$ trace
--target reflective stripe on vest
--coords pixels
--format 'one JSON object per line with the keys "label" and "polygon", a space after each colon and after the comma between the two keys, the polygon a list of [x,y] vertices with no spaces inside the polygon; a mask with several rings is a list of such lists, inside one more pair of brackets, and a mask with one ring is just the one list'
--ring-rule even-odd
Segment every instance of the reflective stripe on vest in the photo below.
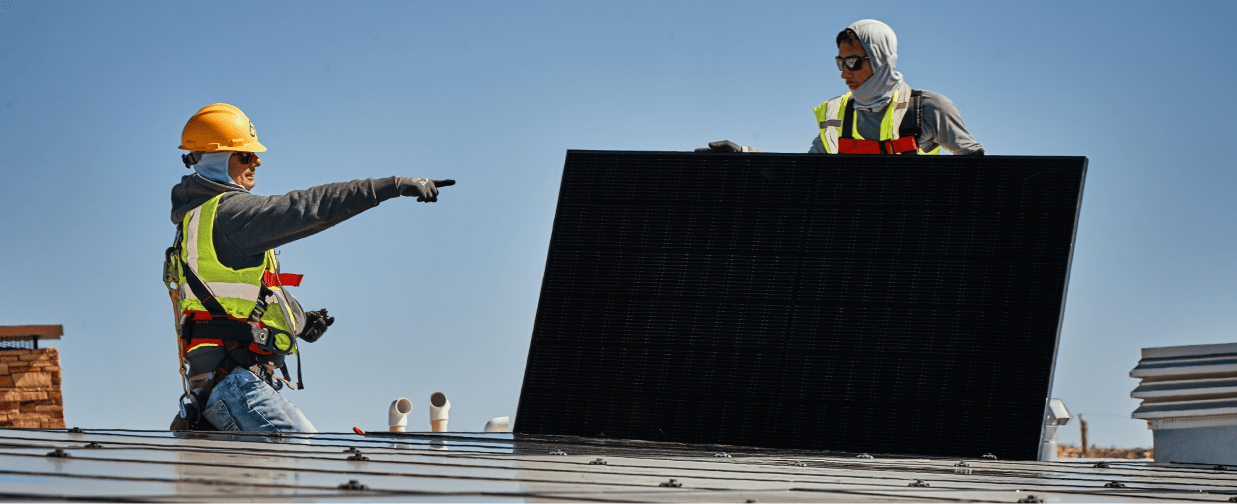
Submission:
{"label": "reflective stripe on vest", "polygon": [[[839,152],[838,141],[842,134],[847,106],[853,93],[849,92],[841,96],[832,99],[814,108],[820,131],[820,137],[827,153],[834,154]],[[880,129],[880,142],[900,139],[899,128],[903,118],[907,112],[910,96],[899,96],[899,92],[895,91],[890,101],[884,108]],[[857,125],[858,114],[854,113],[852,117],[850,128],[852,138],[856,140],[866,140],[859,132]],[[934,150],[931,154],[939,153],[939,148]],[[880,149],[875,149],[873,153],[879,153]],[[925,154],[922,150],[918,154]]]}
{"label": "reflective stripe on vest", "polygon": [[[220,263],[213,242],[213,229],[218,205],[223,193],[210,199],[187,214],[181,225],[183,240],[180,245],[180,259],[178,266],[180,305],[181,312],[210,312],[187,282],[188,269],[200,280],[210,295],[230,317],[246,321],[254,311],[265,279],[281,280],[292,276],[278,274],[278,263],[272,250],[265,251],[263,264],[251,268],[233,269]],[[281,291],[277,285],[268,287],[273,292],[264,299],[267,305],[260,319],[264,326],[272,329],[275,345],[281,352],[292,349],[291,335],[296,333],[295,321],[287,307]]]}

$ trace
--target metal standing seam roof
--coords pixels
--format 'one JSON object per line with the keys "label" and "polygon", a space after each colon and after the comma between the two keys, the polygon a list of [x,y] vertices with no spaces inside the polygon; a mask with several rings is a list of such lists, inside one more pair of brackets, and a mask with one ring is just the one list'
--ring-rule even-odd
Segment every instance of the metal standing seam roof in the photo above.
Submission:
{"label": "metal standing seam roof", "polygon": [[0,429],[0,498],[26,500],[162,501],[532,501],[643,502],[912,501],[1076,502],[1162,500],[1221,502],[1237,495],[1237,473],[1213,466],[1109,460],[1106,467],[1095,467],[1097,460],[1054,462],[864,456],[859,454],[626,441],[610,439],[467,433],[286,434],[275,438],[264,434],[195,434],[185,438],[166,431]]}

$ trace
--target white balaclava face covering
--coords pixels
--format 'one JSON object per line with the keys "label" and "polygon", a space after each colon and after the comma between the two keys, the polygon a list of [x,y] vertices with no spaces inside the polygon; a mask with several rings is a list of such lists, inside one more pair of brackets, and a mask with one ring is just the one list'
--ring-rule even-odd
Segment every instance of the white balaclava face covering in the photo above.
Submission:
{"label": "white balaclava face covering", "polygon": [[215,151],[211,152],[202,152],[199,161],[192,166],[198,174],[210,180],[226,184],[236,185],[228,173],[228,164],[233,152],[229,151]]}
{"label": "white balaclava face covering", "polygon": [[857,89],[852,92],[852,97],[855,101],[855,108],[863,110],[879,110],[891,99],[893,92],[903,83],[903,76],[895,69],[897,60],[897,38],[893,30],[883,22],[871,19],[864,19],[851,24],[848,28],[855,32],[868,56],[873,71],[872,76]]}

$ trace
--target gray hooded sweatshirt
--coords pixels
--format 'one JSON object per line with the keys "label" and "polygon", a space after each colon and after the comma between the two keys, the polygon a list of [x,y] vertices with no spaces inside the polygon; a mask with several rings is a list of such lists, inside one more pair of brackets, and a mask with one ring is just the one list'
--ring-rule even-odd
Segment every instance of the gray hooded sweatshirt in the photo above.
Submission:
{"label": "gray hooded sweatshirt", "polygon": [[[888,25],[876,20],[866,19],[854,23],[847,27],[855,32],[869,58],[873,74],[864,84],[852,92],[858,131],[864,138],[879,139],[884,106],[888,103],[895,89],[902,96],[908,96],[912,88],[906,84],[901,73],[896,70],[897,54],[897,36]],[[983,148],[966,129],[954,104],[946,96],[924,90],[922,97],[922,131],[917,139],[920,149],[926,152],[940,146],[954,154],[980,154]],[[818,134],[813,140],[809,153],[827,153]]]}
{"label": "gray hooded sweatshirt", "polygon": [[[213,239],[219,261],[225,266],[235,269],[255,267],[263,264],[265,251],[318,233],[377,205],[381,202],[401,195],[401,191],[413,182],[407,177],[393,177],[326,184],[275,196],[256,196],[236,184],[216,182],[196,173],[184,177],[171,191],[172,208],[171,221],[178,226],[190,211],[217,195],[223,193],[217,208]],[[190,365],[189,376],[197,376],[214,370],[224,358],[225,352],[219,347],[203,347],[187,354],[186,358]]]}

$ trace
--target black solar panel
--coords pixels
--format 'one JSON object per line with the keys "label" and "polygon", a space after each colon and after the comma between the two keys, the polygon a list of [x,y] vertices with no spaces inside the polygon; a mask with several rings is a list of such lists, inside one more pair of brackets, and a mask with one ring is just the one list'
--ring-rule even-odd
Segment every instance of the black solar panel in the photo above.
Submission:
{"label": "black solar panel", "polygon": [[879,453],[1036,459],[1052,374],[1087,158],[1078,157],[855,156],[568,151],[516,422],[515,432]]}

